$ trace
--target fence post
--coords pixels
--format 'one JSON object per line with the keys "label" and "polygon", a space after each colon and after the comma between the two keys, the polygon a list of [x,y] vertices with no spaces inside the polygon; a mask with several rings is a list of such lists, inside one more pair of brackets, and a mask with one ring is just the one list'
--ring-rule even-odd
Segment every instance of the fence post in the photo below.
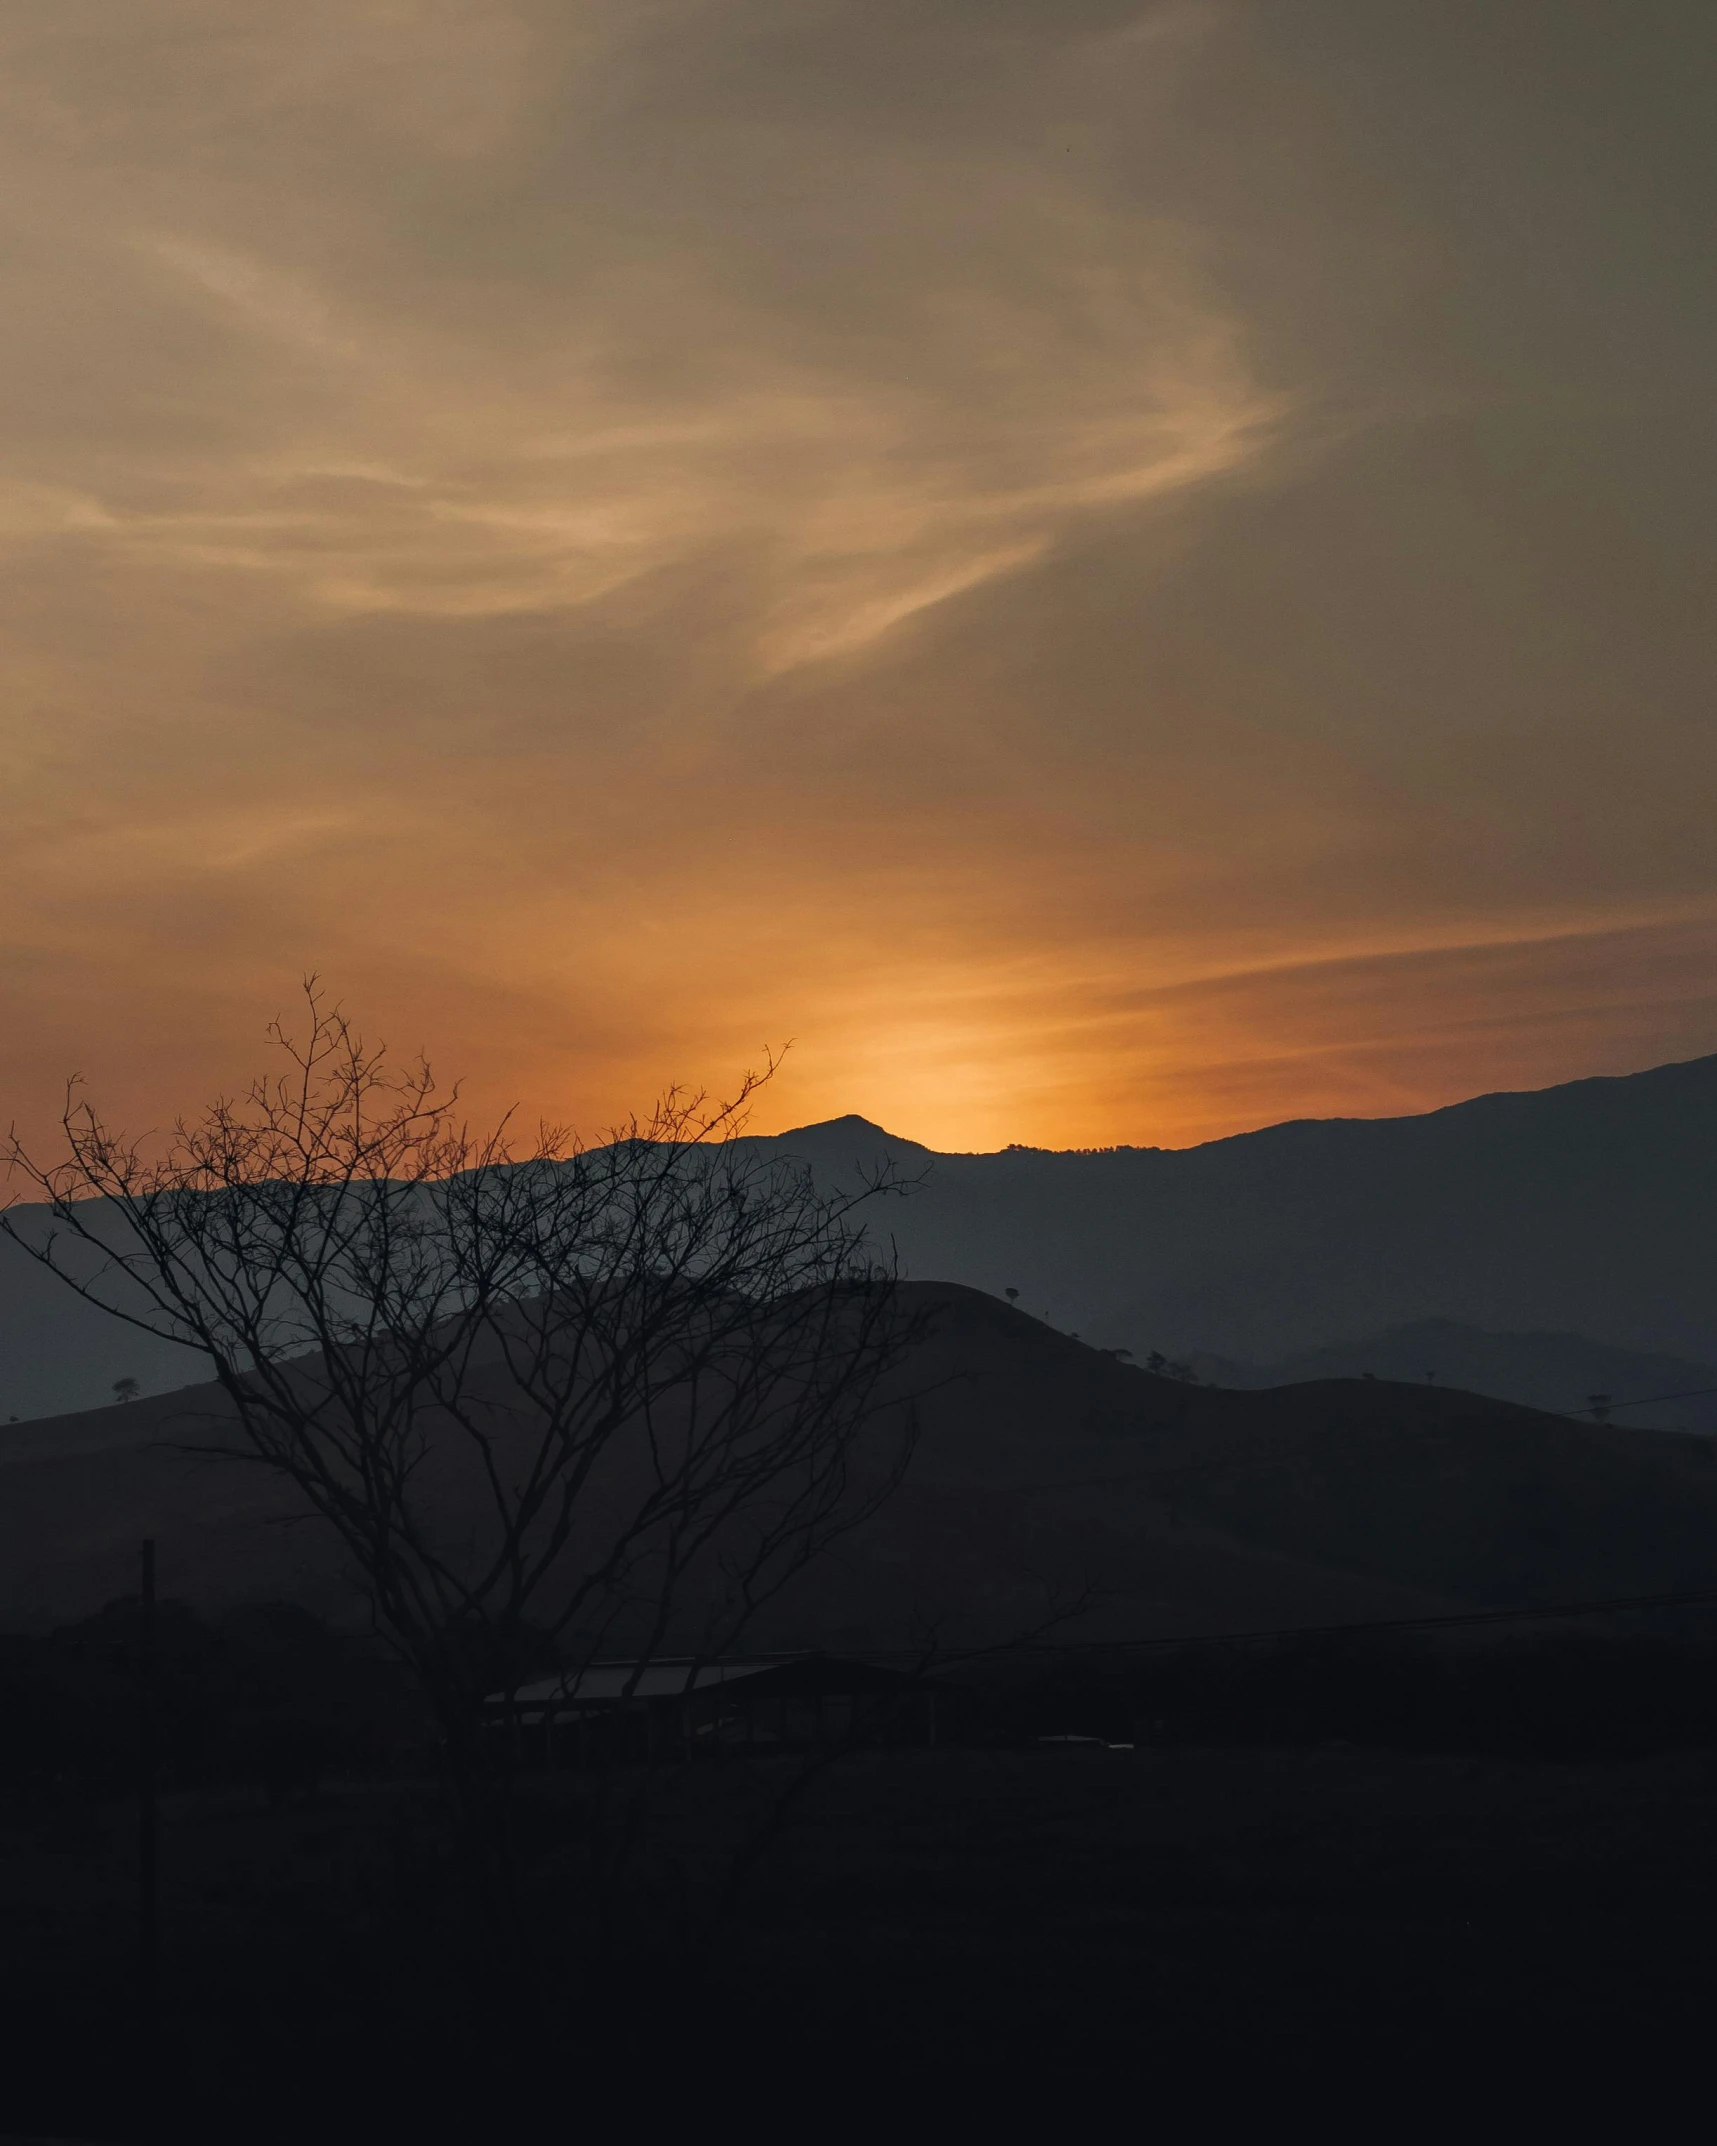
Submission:
{"label": "fence post", "polygon": [[158,2136],[159,1924],[158,1812],[157,1784],[158,1748],[155,1677],[155,1541],[147,1538],[142,1544],[138,1663],[138,2017],[140,2046],[139,2083],[142,2102],[142,2136],[151,2141]]}

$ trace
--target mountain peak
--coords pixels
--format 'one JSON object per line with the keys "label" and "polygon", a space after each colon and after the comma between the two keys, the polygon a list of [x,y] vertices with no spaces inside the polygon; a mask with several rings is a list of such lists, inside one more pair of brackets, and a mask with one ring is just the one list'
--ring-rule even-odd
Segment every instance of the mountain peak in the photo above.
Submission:
{"label": "mountain peak", "polygon": [[780,1142],[801,1144],[812,1142],[820,1146],[837,1141],[845,1143],[856,1140],[867,1146],[923,1153],[931,1152],[919,1143],[892,1133],[857,1113],[849,1113],[839,1117],[787,1130],[772,1137]]}

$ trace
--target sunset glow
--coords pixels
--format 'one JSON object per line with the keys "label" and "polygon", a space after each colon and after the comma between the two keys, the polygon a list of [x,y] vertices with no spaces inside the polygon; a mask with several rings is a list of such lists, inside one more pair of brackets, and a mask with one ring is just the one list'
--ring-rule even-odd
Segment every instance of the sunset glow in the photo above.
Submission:
{"label": "sunset glow", "polygon": [[316,969],[372,1030],[466,1075],[474,1106],[601,1126],[676,1079],[720,1088],[788,1044],[760,1129],[857,1111],[936,1148],[1187,1143],[1296,1115],[1387,1113],[1717,1050],[1717,844],[1712,843],[1710,305],[1692,289],[1713,175],[1677,38],[1605,5],[926,0],[805,7],[766,0],[310,0],[276,11],[197,0],[59,0],[12,10],[0,32],[5,339],[0,525],[6,1114],[39,1129],[74,1071],[128,1122],[151,1123],[251,1070],[264,1024]]}

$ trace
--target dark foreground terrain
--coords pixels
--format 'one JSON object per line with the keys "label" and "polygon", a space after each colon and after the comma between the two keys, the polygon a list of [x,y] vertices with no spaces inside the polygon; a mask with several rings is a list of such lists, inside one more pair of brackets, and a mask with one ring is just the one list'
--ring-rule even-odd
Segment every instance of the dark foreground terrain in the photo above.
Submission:
{"label": "dark foreground terrain", "polygon": [[[0,1457],[0,2133],[120,2141],[480,2140],[747,2129],[1157,2126],[1190,2137],[1225,2119],[1393,2140],[1429,2123],[1532,2135],[1615,2100],[1631,2137],[1703,2105],[1717,1971],[1717,1443],[1569,1421],[1462,1393],[1359,1379],[1232,1394],[1150,1376],[973,1291],[937,1289],[918,1456],[900,1495],[759,1621],[755,1645],[893,1661],[906,1633],[974,1653],[998,1634],[1046,1642],[940,1670],[936,1746],[703,1754],[695,1763],[528,1776],[517,1815],[517,1916],[471,1915],[421,1706],[365,1638],[340,1550],[261,1472],[182,1451],[212,1407],[198,1391],[7,1431]],[[162,1795],[160,2011],[151,2024],[137,1994],[139,1648],[134,1586],[141,1535],[155,1538],[163,1585],[152,1673]],[[649,1792],[636,1852],[616,1867],[617,1819]],[[923,1706],[889,1734],[927,1733]]]}
{"label": "dark foreground terrain", "polygon": [[[918,1399],[920,1438],[905,1484],[877,1516],[769,1606],[747,1643],[776,1650],[892,1651],[933,1627],[963,1645],[1033,1630],[1052,1604],[1087,1603],[1069,1637],[1134,1640],[1717,1589],[1717,1442],[1583,1423],[1444,1388],[1347,1378],[1253,1393],[1190,1387],[1127,1365],[971,1289],[911,1284],[905,1298],[934,1328],[901,1377]],[[156,1539],[163,1588],[211,1616],[272,1596],[296,1602],[349,1629],[368,1623],[344,1546],[284,1479],[256,1466],[187,1449],[231,1436],[222,1396],[209,1386],[78,1416],[0,1428],[0,1631],[47,1631],[135,1588],[140,1537]],[[453,1543],[468,1524],[469,1485],[426,1475],[419,1492],[425,1522]]]}
{"label": "dark foreground terrain", "polygon": [[[1702,1646],[1537,1642],[1465,1661],[1326,1653],[1154,1673],[1055,1668],[948,1704],[966,1744],[856,1751],[809,1777],[804,1754],[718,1758],[661,1772],[643,1853],[597,1911],[589,1867],[598,1797],[635,1791],[642,1776],[532,1775],[520,1808],[527,1925],[517,1959],[478,1962],[461,1933],[434,1778],[397,1765],[204,1779],[169,1790],[163,1805],[164,1946],[159,2029],[142,2036],[135,1997],[135,1804],[70,1777],[13,1800],[0,1843],[4,2124],[17,2133],[121,2140],[153,2135],[173,2141],[558,2138],[619,2121],[632,2133],[853,2121],[1165,2125],[1181,2136],[1227,2115],[1393,2138],[1440,2111],[1482,2134],[1617,2102],[1649,2134],[1704,2077],[1717,1975],[1717,1667]],[[769,1833],[767,1812],[795,1784],[790,1823]],[[746,1845],[756,1853],[716,1914]]]}

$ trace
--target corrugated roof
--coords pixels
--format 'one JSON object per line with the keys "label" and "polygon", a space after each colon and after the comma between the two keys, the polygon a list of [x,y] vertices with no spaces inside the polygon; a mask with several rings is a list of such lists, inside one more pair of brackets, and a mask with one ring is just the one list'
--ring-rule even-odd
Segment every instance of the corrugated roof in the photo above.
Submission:
{"label": "corrugated roof", "polygon": [[[517,1704],[538,1707],[554,1703],[573,1704],[635,1698],[681,1697],[692,1691],[742,1680],[779,1666],[775,1660],[698,1663],[687,1661],[652,1663],[640,1669],[636,1663],[601,1664],[522,1686],[515,1696]],[[506,1695],[493,1692],[489,1703],[501,1703]]]}
{"label": "corrugated roof", "polygon": [[[608,1662],[534,1682],[515,1693],[515,1705],[529,1710],[525,1718],[539,1721],[545,1711],[566,1712],[642,1700],[677,1699],[694,1692],[730,1685],[746,1685],[753,1696],[811,1699],[899,1694],[919,1681],[911,1674],[862,1660],[846,1660],[817,1653],[721,1661],[663,1660],[648,1663]],[[488,1704],[504,1704],[504,1694],[492,1693]]]}

